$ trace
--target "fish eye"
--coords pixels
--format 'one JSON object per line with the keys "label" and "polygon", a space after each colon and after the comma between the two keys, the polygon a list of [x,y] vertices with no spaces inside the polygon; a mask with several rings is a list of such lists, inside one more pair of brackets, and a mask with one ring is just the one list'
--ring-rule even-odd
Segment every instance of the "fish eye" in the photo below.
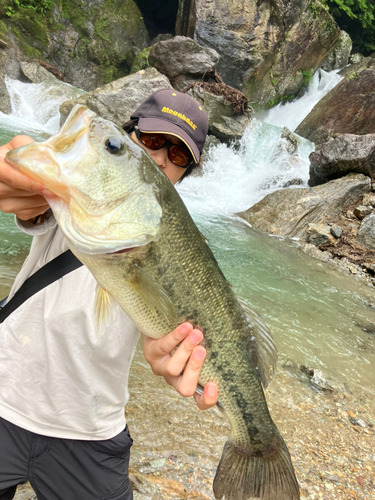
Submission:
{"label": "fish eye", "polygon": [[105,147],[110,154],[116,154],[120,151],[122,144],[122,143],[119,139],[115,137],[110,137],[112,138],[108,138],[105,143]]}

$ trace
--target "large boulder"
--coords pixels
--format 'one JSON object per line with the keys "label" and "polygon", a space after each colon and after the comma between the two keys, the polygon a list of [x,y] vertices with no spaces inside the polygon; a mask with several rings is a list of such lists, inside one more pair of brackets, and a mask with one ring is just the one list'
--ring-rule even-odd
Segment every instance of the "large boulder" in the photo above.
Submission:
{"label": "large boulder", "polygon": [[318,103],[297,128],[295,132],[313,142],[318,146],[326,142],[337,134],[353,134],[362,135],[375,133],[375,59],[369,57],[366,62],[361,62],[355,65],[359,68],[366,64],[366,68],[361,70],[345,68],[345,78],[340,82],[324,97]]}
{"label": "large boulder", "polygon": [[230,143],[241,138],[250,119],[250,115],[246,113],[235,114],[234,106],[229,100],[222,95],[216,95],[211,92],[206,91],[202,86],[193,86],[188,92],[191,96],[199,102],[205,110],[207,114],[209,123],[209,133],[215,136],[222,142]]}
{"label": "large boulder", "polygon": [[368,176],[375,182],[375,134],[369,134],[361,136],[350,134],[345,134],[324,144],[309,155],[310,163],[310,173],[309,186],[315,186],[346,175],[351,172],[361,173]]}
{"label": "large boulder", "polygon": [[288,188],[277,191],[268,195],[259,202],[244,212],[237,214],[248,222],[255,228],[268,233],[281,236],[299,239],[306,242],[309,236],[306,230],[310,224],[318,224],[323,223],[328,219],[336,217],[342,212],[343,208],[361,200],[363,195],[370,192],[370,179],[360,174],[354,174],[327,183],[323,185],[310,188]]}
{"label": "large boulder", "polygon": [[21,71],[19,62],[20,56],[18,46],[17,47],[15,36],[9,31],[4,23],[0,19],[0,38],[6,45],[2,48],[0,48],[0,111],[7,114],[11,113],[11,107],[10,98],[6,86],[5,79],[8,77],[13,79],[26,80]]}
{"label": "large boulder", "polygon": [[192,15],[192,2],[183,0],[184,8],[180,8],[181,16],[184,12],[189,14],[185,21],[177,19],[178,34],[185,35],[194,31],[194,39],[202,46],[215,49],[221,57],[216,67],[225,82],[242,91],[255,103],[260,107],[265,107],[295,96],[306,83],[337,42],[340,31],[327,9],[317,0],[304,0],[257,2],[253,0],[234,0],[230,2],[223,0],[195,0],[195,16]]}
{"label": "large boulder", "polygon": [[134,59],[138,51],[149,45],[149,37],[141,14],[134,0],[68,0],[56,5],[48,15],[23,7],[20,1],[11,17],[6,16],[6,5],[0,1],[0,21],[16,39],[19,53],[18,58],[44,59],[57,66],[69,83],[85,90],[90,90],[129,73]]}
{"label": "large boulder", "polygon": [[352,41],[349,35],[345,31],[341,30],[339,38],[336,44],[333,48],[329,53],[327,58],[323,62],[320,66],[323,70],[327,71],[331,71],[343,68],[348,65],[351,52],[352,48]]}
{"label": "large boulder", "polygon": [[177,36],[169,40],[161,41],[153,45],[148,59],[150,64],[159,71],[167,76],[175,89],[182,91],[191,83],[201,79],[205,74],[214,72],[219,56],[215,50],[201,47],[193,40],[187,37],[181,36]]}
{"label": "large boulder", "polygon": [[64,102],[60,107],[60,111],[62,123],[66,118],[75,104],[83,104],[105,119],[111,120],[119,126],[121,126],[130,119],[132,112],[150,95],[157,90],[167,88],[172,88],[168,79],[154,68],[148,68],[108,84],[85,94],[77,99]]}
{"label": "large boulder", "polygon": [[22,72],[32,83],[45,83],[49,82],[49,83],[53,84],[59,81],[54,75],[39,64],[34,62],[28,63],[30,62],[22,61],[20,65]]}
{"label": "large boulder", "polygon": [[364,218],[359,229],[357,237],[358,242],[367,247],[375,250],[375,213],[372,213]]}

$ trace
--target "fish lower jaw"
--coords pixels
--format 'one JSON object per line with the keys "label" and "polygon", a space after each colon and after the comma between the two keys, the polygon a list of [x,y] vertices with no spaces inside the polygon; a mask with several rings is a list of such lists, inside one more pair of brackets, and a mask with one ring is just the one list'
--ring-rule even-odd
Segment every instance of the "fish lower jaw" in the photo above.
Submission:
{"label": "fish lower jaw", "polygon": [[125,253],[130,252],[137,249],[139,247],[128,247],[130,248],[126,248],[119,250],[118,250],[114,252],[109,252],[105,255],[111,256],[112,255],[122,254]]}

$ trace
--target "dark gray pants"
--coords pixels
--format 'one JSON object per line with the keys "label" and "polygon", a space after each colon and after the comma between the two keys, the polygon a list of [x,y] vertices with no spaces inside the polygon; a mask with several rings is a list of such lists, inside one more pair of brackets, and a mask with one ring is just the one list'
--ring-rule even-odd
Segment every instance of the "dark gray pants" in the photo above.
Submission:
{"label": "dark gray pants", "polygon": [[17,485],[30,482],[39,500],[133,500],[133,494],[128,475],[129,458],[132,441],[127,428],[112,439],[99,441],[89,441],[53,438],[40,435],[30,432],[14,425],[0,417],[0,500],[11,500],[15,493]]}

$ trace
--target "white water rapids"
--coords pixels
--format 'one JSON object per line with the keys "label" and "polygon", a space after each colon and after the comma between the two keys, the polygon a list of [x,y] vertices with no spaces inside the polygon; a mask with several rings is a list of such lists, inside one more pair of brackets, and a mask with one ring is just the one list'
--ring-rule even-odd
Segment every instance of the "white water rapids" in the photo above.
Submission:
{"label": "white water rapids", "polygon": [[[284,186],[289,181],[298,177],[306,187],[309,167],[308,156],[313,149],[313,144],[303,138],[296,153],[288,153],[285,139],[280,138],[284,125],[293,131],[313,107],[341,79],[336,73],[316,72],[307,92],[297,101],[276,107],[261,117],[252,119],[238,149],[222,145],[212,148],[202,176],[188,178],[177,188],[201,231],[206,236],[221,267],[236,291],[261,313],[273,331],[279,350],[280,363],[290,359],[294,362],[321,369],[324,373],[353,387],[359,385],[375,394],[375,374],[369,368],[375,364],[375,336],[365,332],[367,325],[375,322],[374,290],[329,265],[316,261],[302,253],[295,243],[255,232],[233,214],[248,208],[269,193]],[[9,116],[0,114],[0,143],[4,143],[16,134],[25,133],[41,141],[46,135],[55,133],[59,127],[58,107],[66,98],[63,83],[59,92],[49,92],[48,86],[22,83],[8,80],[8,88],[12,101],[12,112]],[[12,216],[0,215],[0,269],[2,290],[7,291],[25,253],[29,239],[15,230]]]}

